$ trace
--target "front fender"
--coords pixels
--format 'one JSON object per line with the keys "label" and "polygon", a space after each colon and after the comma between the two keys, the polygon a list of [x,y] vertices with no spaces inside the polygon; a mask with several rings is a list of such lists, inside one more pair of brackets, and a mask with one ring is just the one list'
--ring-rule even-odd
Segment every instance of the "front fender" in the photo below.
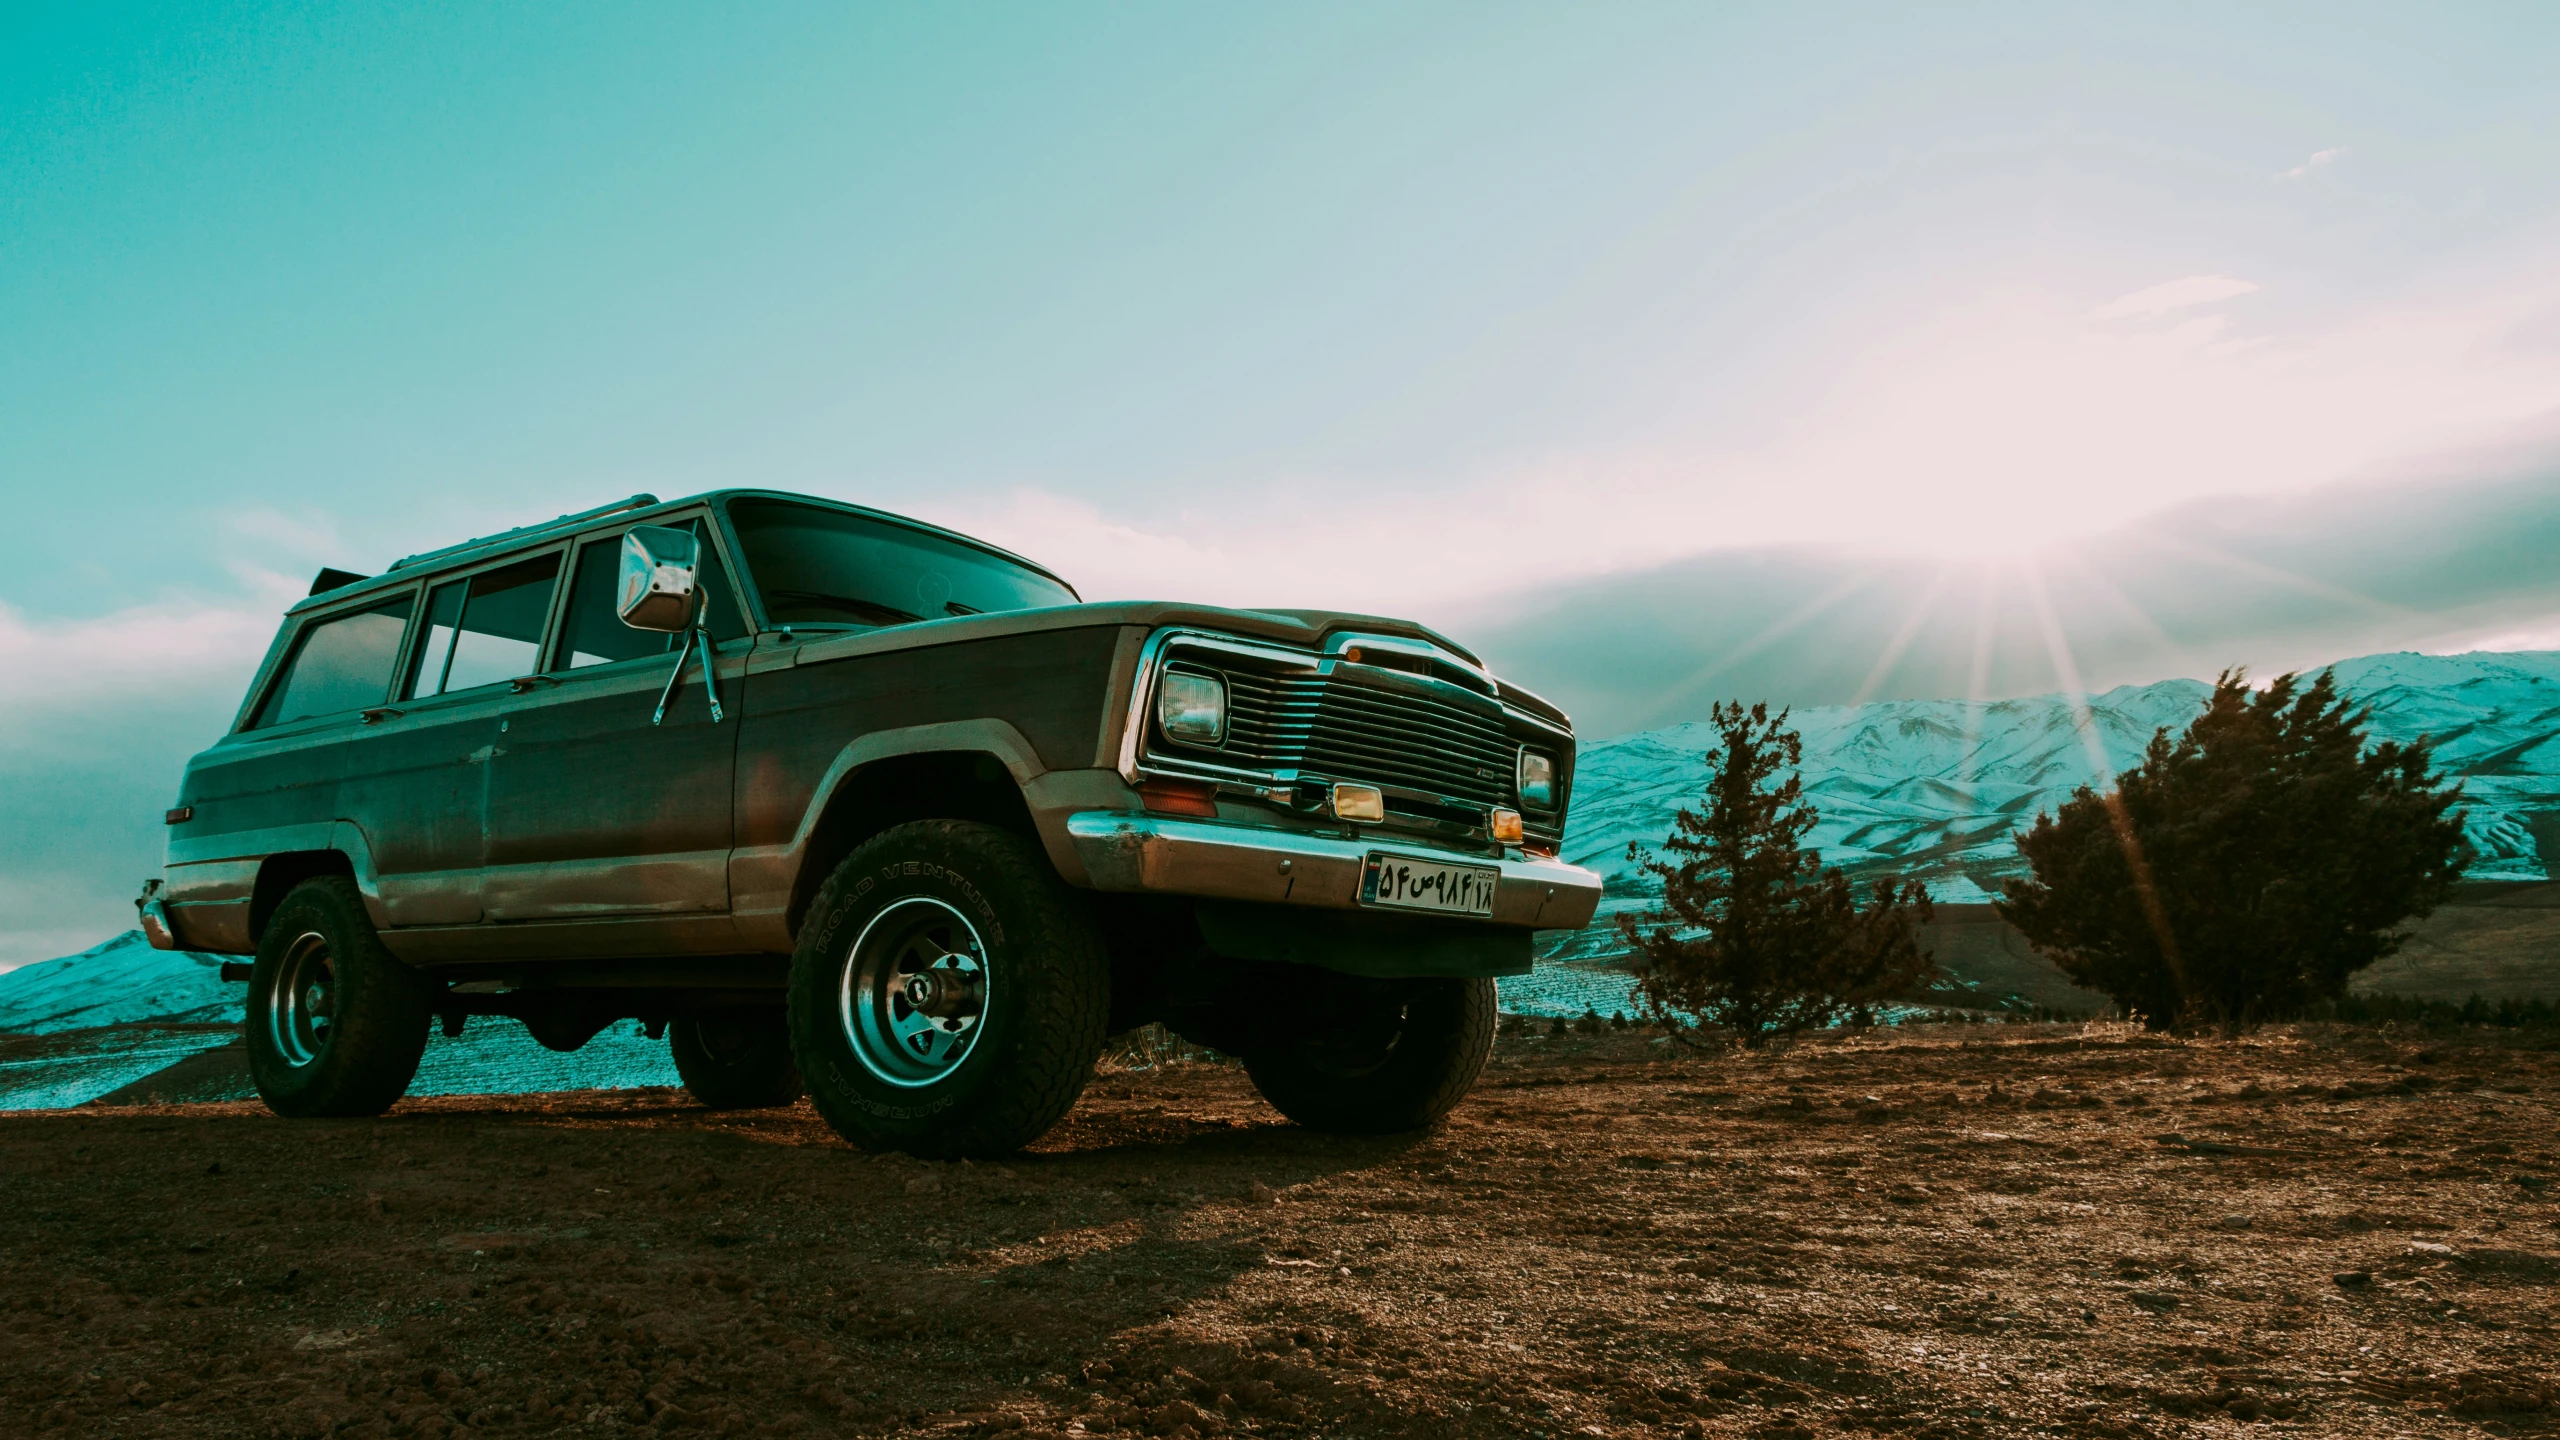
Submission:
{"label": "front fender", "polygon": [[[1012,723],[984,718],[916,725],[873,731],[847,743],[838,751],[813,788],[789,840],[776,845],[740,847],[732,851],[729,873],[733,912],[746,936],[768,948],[786,951],[791,947],[786,916],[796,882],[826,813],[845,783],[865,767],[899,757],[934,754],[983,754],[995,758],[1025,795],[1048,773],[1033,745]],[[1044,825],[1041,839],[1053,862],[1074,862],[1074,848],[1060,827],[1054,837]]]}

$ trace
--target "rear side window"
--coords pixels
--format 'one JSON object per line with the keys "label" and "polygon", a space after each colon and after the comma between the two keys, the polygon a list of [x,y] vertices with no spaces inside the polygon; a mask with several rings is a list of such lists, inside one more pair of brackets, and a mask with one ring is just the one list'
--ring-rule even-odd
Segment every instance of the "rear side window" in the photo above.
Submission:
{"label": "rear side window", "polygon": [[350,711],[383,704],[415,597],[406,595],[373,607],[321,621],[305,628],[282,675],[274,683],[251,728],[260,728],[311,717]]}
{"label": "rear side window", "polygon": [[[561,646],[552,663],[552,670],[568,670],[667,653],[676,642],[676,636],[633,628],[622,623],[615,609],[623,538],[618,535],[583,546],[574,575]],[[698,520],[683,526],[703,541],[696,582],[708,595],[707,625],[715,641],[727,641],[745,633],[734,594],[717,551]]]}
{"label": "rear side window", "polygon": [[417,650],[402,697],[414,699],[496,683],[534,672],[561,557],[555,552],[435,587],[429,596],[426,638]]}

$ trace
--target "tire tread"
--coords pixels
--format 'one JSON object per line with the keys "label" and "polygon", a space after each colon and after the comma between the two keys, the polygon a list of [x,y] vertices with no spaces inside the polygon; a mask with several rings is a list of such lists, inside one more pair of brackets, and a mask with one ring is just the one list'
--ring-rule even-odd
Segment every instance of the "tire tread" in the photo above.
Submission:
{"label": "tire tread", "polygon": [[841,1135],[866,1149],[894,1148],[937,1158],[1004,1155],[1035,1139],[1065,1117],[1089,1081],[1103,1041],[1109,1010],[1109,961],[1100,937],[1078,897],[1057,877],[1044,854],[1014,833],[974,821],[926,820],[892,827],[859,846],[822,884],[808,911],[790,990],[791,1028],[797,1045],[818,1026],[833,1027],[833,1015],[815,1015],[804,973],[832,962],[820,945],[835,933],[820,917],[834,917],[848,902],[846,888],[891,853],[933,852],[1000,881],[1029,911],[1005,919],[1038,940],[1010,945],[1017,963],[1011,983],[1032,990],[1034,1023],[1023,1026],[1001,1074],[958,1123],[912,1134],[894,1133],[851,1106],[835,1102],[804,1057],[802,1067],[813,1103]]}
{"label": "tire tread", "polygon": [[253,972],[248,1004],[259,1005],[282,958],[281,946],[306,923],[294,918],[299,910],[318,909],[318,929],[328,938],[342,1013],[333,1013],[327,1052],[299,1074],[270,1053],[261,1040],[257,1014],[246,1017],[252,1076],[263,1100],[278,1114],[294,1117],[360,1117],[380,1114],[404,1096],[422,1060],[432,1017],[425,981],[384,948],[352,879],[332,875],[305,880],[288,893],[269,920]]}

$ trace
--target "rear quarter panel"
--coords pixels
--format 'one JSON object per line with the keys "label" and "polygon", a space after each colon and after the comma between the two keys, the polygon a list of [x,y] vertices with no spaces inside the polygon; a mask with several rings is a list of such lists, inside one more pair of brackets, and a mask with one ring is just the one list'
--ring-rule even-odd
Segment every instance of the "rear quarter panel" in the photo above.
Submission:
{"label": "rear quarter panel", "polygon": [[189,947],[220,953],[248,953],[254,948],[248,912],[259,868],[268,854],[329,848],[346,761],[349,716],[231,737],[189,760],[181,785],[178,804],[193,808],[191,818],[170,828],[166,854],[166,898],[179,939]]}

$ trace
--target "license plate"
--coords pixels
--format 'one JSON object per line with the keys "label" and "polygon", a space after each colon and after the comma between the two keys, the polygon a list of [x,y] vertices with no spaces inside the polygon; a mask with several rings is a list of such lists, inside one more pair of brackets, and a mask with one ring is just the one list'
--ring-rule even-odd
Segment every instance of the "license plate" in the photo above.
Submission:
{"label": "license plate", "polygon": [[1360,894],[1361,903],[1382,907],[1456,914],[1491,915],[1500,872],[1497,868],[1452,864],[1381,852],[1370,852],[1366,858]]}

